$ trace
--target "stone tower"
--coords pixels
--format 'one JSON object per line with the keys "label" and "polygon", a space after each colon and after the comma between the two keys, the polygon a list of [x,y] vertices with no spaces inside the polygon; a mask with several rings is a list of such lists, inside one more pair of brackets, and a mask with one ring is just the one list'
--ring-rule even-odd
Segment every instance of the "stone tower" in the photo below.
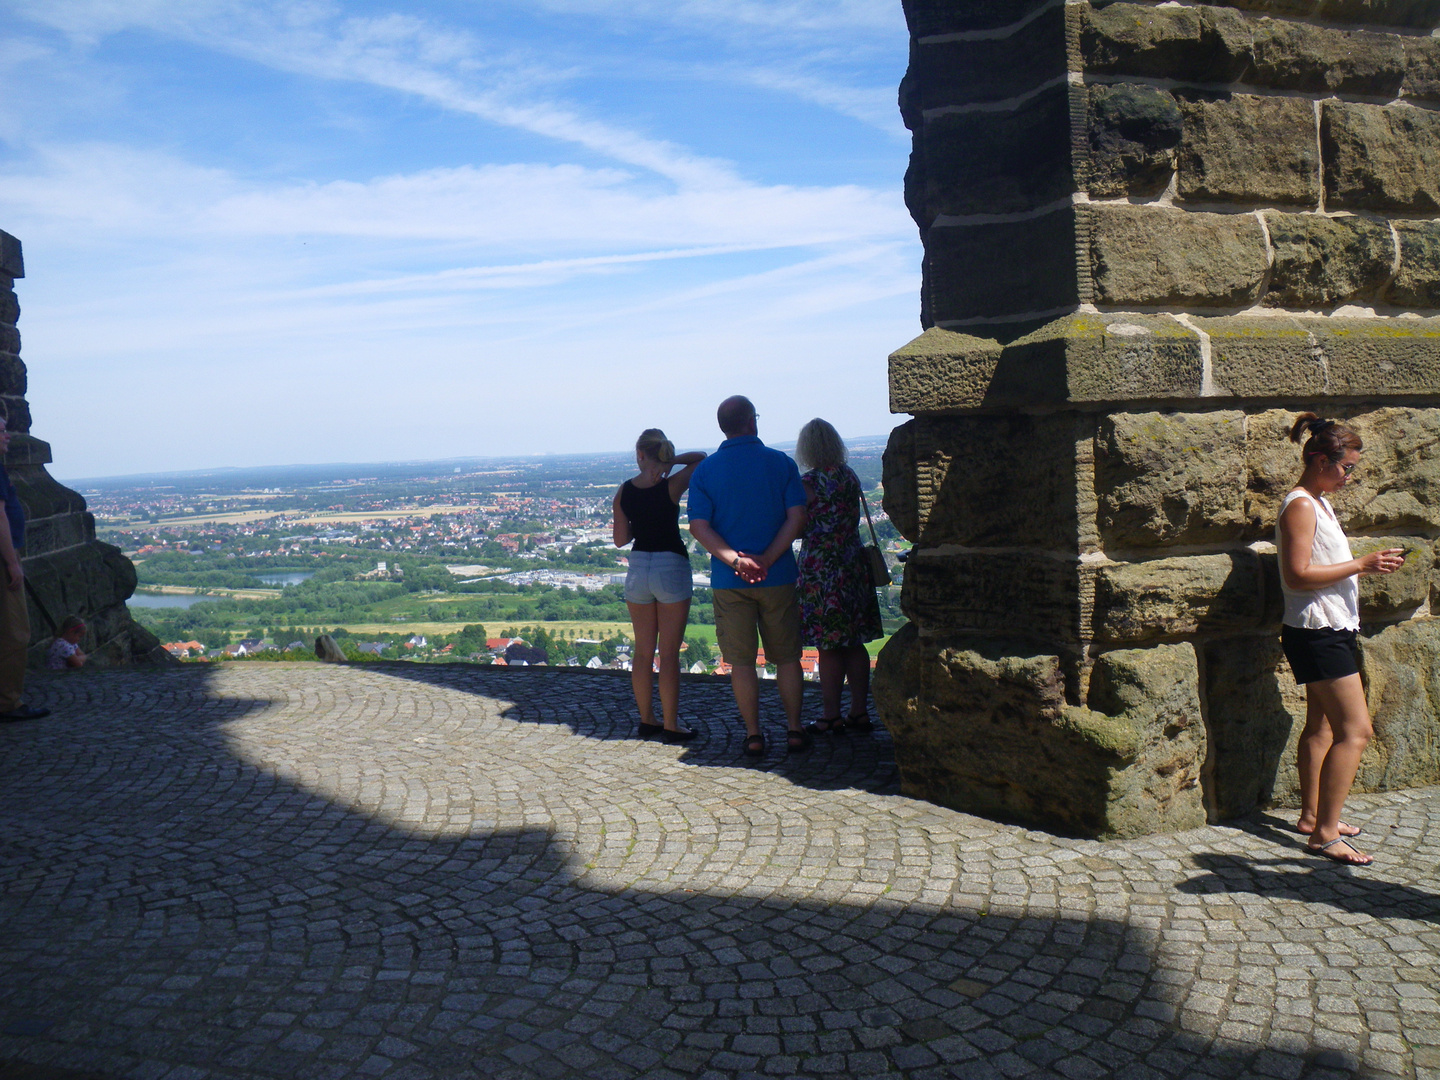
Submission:
{"label": "stone tower", "polygon": [[961,809],[1092,836],[1179,829],[1295,799],[1293,749],[1305,708],[1278,649],[1279,588],[1271,537],[1278,503],[1300,473],[1300,453],[1283,436],[1297,410],[1346,419],[1367,443],[1359,481],[1336,501],[1357,554],[1381,544],[1414,548],[1402,573],[1363,580],[1364,674],[1378,734],[1362,765],[1357,791],[1440,782],[1440,626],[1434,538],[1440,534],[1440,44],[1440,0],[1241,0],[1155,4],[1088,0],[905,0],[912,49],[900,106],[915,139],[905,194],[924,241],[923,334],[890,356],[891,409],[914,417],[894,432],[886,455],[885,508],[913,545],[902,596],[909,624],[884,651],[876,695],[895,740],[906,792]]}
{"label": "stone tower", "polygon": [[87,512],[83,497],[57,483],[44,468],[52,460],[48,444],[30,435],[31,421],[26,397],[27,371],[20,357],[19,308],[13,281],[24,276],[21,243],[8,233],[0,232],[0,396],[11,431],[23,433],[13,438],[5,463],[27,511],[27,541],[22,564],[27,578],[32,634],[31,661],[39,663],[60,622],[69,614],[80,615],[88,625],[82,648],[99,664],[124,664],[140,661],[164,662],[170,660],[153,635],[132,621],[125,603],[136,587],[135,569],[118,548],[96,540],[93,516]]}

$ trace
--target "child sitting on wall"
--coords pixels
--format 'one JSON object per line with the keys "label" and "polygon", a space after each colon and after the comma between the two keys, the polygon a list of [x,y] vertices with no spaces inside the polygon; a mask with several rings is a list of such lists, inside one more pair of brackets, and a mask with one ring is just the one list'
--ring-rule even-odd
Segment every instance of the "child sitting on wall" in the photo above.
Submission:
{"label": "child sitting on wall", "polygon": [[70,615],[63,621],[58,634],[49,649],[46,661],[46,667],[55,670],[64,670],[68,668],[81,668],[88,657],[79,649],[78,644],[83,637],[87,626],[78,616]]}

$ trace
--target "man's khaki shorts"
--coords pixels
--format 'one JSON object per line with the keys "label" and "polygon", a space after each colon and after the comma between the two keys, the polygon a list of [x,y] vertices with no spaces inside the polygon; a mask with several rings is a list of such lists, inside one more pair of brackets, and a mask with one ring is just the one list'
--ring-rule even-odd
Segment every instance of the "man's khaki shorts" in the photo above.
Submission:
{"label": "man's khaki shorts", "polygon": [[732,667],[753,666],[757,658],[759,640],[763,640],[767,662],[776,665],[798,662],[802,652],[799,611],[794,584],[712,590],[717,639],[722,656]]}

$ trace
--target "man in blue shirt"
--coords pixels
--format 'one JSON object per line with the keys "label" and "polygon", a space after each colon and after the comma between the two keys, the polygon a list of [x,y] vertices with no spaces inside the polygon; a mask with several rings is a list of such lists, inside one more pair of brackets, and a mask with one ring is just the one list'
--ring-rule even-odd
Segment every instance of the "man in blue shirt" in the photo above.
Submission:
{"label": "man in blue shirt", "polygon": [[804,751],[811,739],[800,723],[803,688],[799,613],[795,595],[797,568],[791,545],[806,529],[806,496],[795,462],[782,452],[767,447],[758,439],[755,408],[748,399],[737,395],[722,402],[716,416],[726,438],[717,451],[697,465],[690,484],[689,517],[691,535],[711,554],[711,579],[717,639],[723,659],[731,666],[732,689],[747,732],[745,754],[757,757],[764,755],[765,743],[759,728],[759,690],[756,666],[759,641],[763,638],[767,661],[776,665],[778,687],[787,719],[787,750]]}
{"label": "man in blue shirt", "polygon": [[5,578],[0,583],[0,722],[34,719],[49,715],[49,709],[28,707],[21,704],[30,636],[28,608],[19,553],[24,544],[25,520],[23,507],[3,465],[3,461],[11,439],[4,417],[0,413],[0,498],[4,504],[4,513],[0,515],[0,570]]}

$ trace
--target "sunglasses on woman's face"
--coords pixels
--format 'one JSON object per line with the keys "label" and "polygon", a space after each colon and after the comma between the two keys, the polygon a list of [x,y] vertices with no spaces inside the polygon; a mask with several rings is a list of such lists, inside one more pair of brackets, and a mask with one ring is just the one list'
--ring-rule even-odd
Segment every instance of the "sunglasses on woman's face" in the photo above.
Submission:
{"label": "sunglasses on woman's face", "polygon": [[1346,477],[1351,475],[1358,465],[1358,462],[1347,464],[1336,463]]}

